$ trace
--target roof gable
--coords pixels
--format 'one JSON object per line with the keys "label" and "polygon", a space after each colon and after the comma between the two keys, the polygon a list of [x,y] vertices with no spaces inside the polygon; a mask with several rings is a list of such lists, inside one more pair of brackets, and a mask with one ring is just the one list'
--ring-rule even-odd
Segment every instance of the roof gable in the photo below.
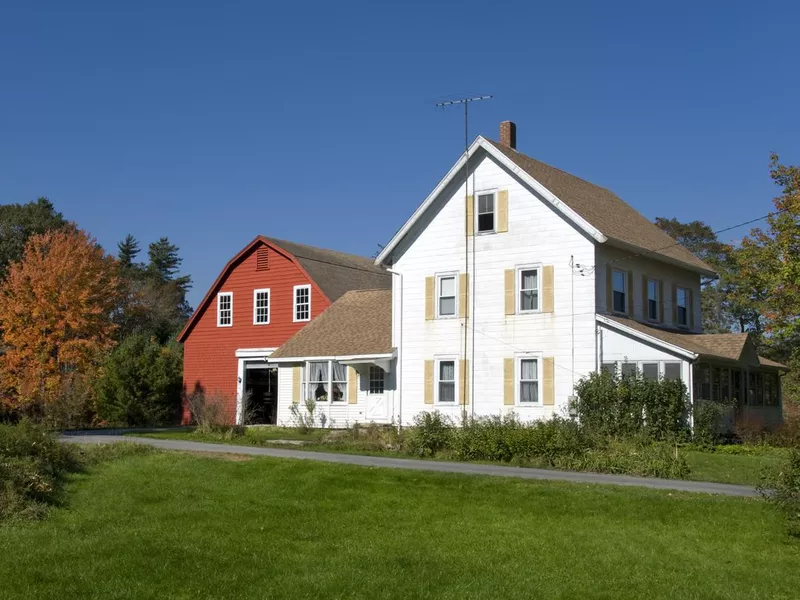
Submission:
{"label": "roof gable", "polygon": [[374,265],[371,259],[263,236],[259,235],[233,257],[225,266],[177,337],[178,342],[183,342],[200,316],[205,310],[228,275],[237,265],[257,247],[263,244],[289,258],[316,288],[332,303],[348,291],[355,289],[391,289],[391,275],[381,267]]}
{"label": "roof gable", "polygon": [[[507,146],[478,136],[469,149],[467,154],[470,158],[477,150],[482,148],[536,191],[557,210],[598,243],[609,243],[641,251],[654,257],[708,275],[715,274],[711,268],[678,243],[632,207],[608,190],[529,157]],[[464,166],[465,158],[462,157],[382,251],[376,260],[377,265],[388,259],[392,251],[431,205],[436,197]]]}

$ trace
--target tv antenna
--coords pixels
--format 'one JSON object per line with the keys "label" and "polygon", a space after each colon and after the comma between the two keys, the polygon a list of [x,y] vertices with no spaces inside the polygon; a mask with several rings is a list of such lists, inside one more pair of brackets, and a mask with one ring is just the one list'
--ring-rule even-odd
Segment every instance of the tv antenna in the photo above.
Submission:
{"label": "tv antenna", "polygon": [[[435,107],[445,108],[458,105],[463,105],[464,111],[464,147],[465,169],[464,173],[465,193],[465,208],[469,200],[469,155],[468,108],[470,103],[492,99],[491,94],[482,96],[468,97],[436,103]],[[466,404],[469,400],[466,383],[469,377],[471,384],[468,391],[473,394],[473,401],[471,405],[471,410],[474,416],[474,366],[475,342],[475,331],[473,326],[472,331],[472,358],[469,367],[471,373],[467,374],[467,369],[463,370],[461,393],[463,394],[462,415],[466,419]],[[472,244],[473,272],[473,293],[468,296],[472,301],[471,310],[465,306],[464,329],[464,358],[466,361],[468,350],[469,320],[475,307],[474,288],[475,252],[474,223],[473,226]],[[467,276],[467,286],[469,286],[469,275],[470,271],[469,264],[469,225],[465,218],[465,272]],[[475,214],[474,208],[471,213]]]}

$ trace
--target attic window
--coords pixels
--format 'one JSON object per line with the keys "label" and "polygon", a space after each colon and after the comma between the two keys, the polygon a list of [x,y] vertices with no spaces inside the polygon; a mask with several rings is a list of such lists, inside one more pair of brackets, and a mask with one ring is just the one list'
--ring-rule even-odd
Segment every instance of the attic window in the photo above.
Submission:
{"label": "attic window", "polygon": [[256,271],[264,271],[269,269],[269,251],[267,247],[259,247],[256,253]]}

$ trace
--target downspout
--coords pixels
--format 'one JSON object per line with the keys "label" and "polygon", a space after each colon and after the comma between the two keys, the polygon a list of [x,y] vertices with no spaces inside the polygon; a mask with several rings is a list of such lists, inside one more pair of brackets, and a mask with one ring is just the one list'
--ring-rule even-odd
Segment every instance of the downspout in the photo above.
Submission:
{"label": "downspout", "polygon": [[[399,277],[400,291],[399,330],[399,337],[397,347],[397,366],[395,372],[397,400],[398,406],[398,430],[401,430],[403,425],[402,418],[402,353],[403,321],[403,298],[404,294],[403,283],[403,274],[390,268],[386,270],[393,275]],[[394,311],[394,301],[392,305]]]}

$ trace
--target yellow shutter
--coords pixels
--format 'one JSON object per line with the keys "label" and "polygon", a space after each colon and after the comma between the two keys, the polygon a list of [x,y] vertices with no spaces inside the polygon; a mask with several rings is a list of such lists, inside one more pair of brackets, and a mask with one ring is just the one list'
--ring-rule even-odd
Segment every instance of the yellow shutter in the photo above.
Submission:
{"label": "yellow shutter", "polygon": [[613,312],[613,270],[611,266],[607,264],[606,271],[606,307],[608,313]]}
{"label": "yellow shutter", "polygon": [[469,313],[468,309],[469,299],[469,275],[465,273],[459,274],[459,306],[458,310],[459,314],[459,318],[465,318]]}
{"label": "yellow shutter", "polygon": [[302,386],[302,367],[296,365],[293,369],[293,377],[292,398],[292,402],[297,403],[301,402]]}
{"label": "yellow shutter", "polygon": [[544,405],[554,405],[555,401],[555,391],[554,386],[555,382],[554,369],[554,357],[544,357],[543,361],[543,365],[542,400]]}
{"label": "yellow shutter", "polygon": [[504,405],[515,405],[515,395],[514,390],[515,386],[514,373],[514,358],[504,358]]}
{"label": "yellow shutter", "polygon": [[659,280],[658,283],[658,289],[659,297],[658,295],[659,313],[659,320],[662,324],[664,321],[664,286],[663,281]]}
{"label": "yellow shutter", "polygon": [[433,320],[435,316],[435,277],[425,277],[425,320]]}
{"label": "yellow shutter", "polygon": [[433,405],[434,401],[434,360],[425,360],[424,365],[424,403]]}
{"label": "yellow shutter", "polygon": [[649,319],[649,309],[648,280],[647,276],[643,274],[641,278],[642,292],[642,319]]}
{"label": "yellow shutter", "polygon": [[677,293],[677,286],[673,282],[671,290],[672,317],[672,326],[678,326]]}
{"label": "yellow shutter", "polygon": [[358,400],[358,375],[356,370],[352,366],[348,366],[348,404],[357,404]]}
{"label": "yellow shutter", "polygon": [[472,195],[468,195],[466,198],[466,205],[465,209],[466,219],[466,231],[467,235],[474,235],[474,199]]}
{"label": "yellow shutter", "polygon": [[515,314],[515,269],[507,269],[504,274],[505,296],[505,315],[511,315]]}
{"label": "yellow shutter", "polygon": [[633,293],[634,289],[634,280],[633,273],[630,269],[627,272],[627,313],[629,317],[634,317],[634,297]]}
{"label": "yellow shutter", "polygon": [[554,312],[554,266],[550,265],[545,265],[542,270],[543,274],[542,293],[542,312],[550,313]]}
{"label": "yellow shutter", "polygon": [[497,197],[497,224],[496,231],[499,233],[508,231],[508,190],[499,190]]}
{"label": "yellow shutter", "polygon": [[459,381],[458,385],[460,386],[460,404],[464,406],[469,404],[469,387],[470,382],[469,361],[467,360],[459,360]]}

